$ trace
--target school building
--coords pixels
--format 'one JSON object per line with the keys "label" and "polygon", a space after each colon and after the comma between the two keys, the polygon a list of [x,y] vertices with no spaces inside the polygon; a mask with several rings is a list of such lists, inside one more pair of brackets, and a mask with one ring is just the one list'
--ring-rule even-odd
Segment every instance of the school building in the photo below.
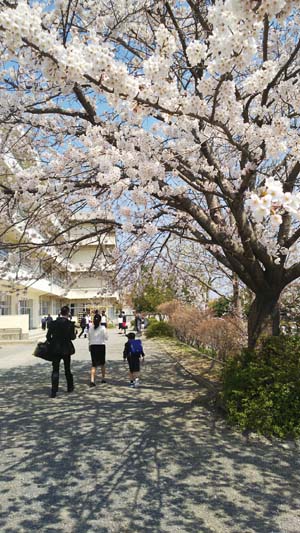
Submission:
{"label": "school building", "polygon": [[[38,229],[28,229],[25,222],[15,222],[8,231],[4,219],[0,220],[0,228],[2,236],[2,244],[0,248],[0,338],[15,338],[19,333],[20,338],[27,338],[31,329],[41,328],[41,318],[49,314],[55,318],[64,304],[69,305],[72,315],[79,321],[84,312],[105,309],[109,318],[116,318],[119,295],[113,284],[114,270],[113,256],[116,249],[116,237],[113,231],[103,234],[94,213],[84,210],[73,216],[68,225],[72,227],[65,239],[63,223],[55,215],[47,218],[47,229],[53,230],[53,234],[61,232],[60,243],[75,242],[71,252],[66,252],[67,247],[48,246],[42,227]],[[24,155],[19,158],[17,153],[7,152],[0,160],[0,182],[10,183],[17,171],[23,167]],[[36,251],[30,250],[21,253],[21,248],[18,243],[22,242],[24,235],[27,241],[38,244]],[[101,218],[111,218],[111,214],[103,212]],[[0,129],[0,142],[2,132]]]}
{"label": "school building", "polygon": [[59,257],[59,252],[53,255],[53,250],[49,251],[46,246],[38,248],[35,254],[31,253],[29,260],[19,255],[17,251],[9,253],[4,249],[0,250],[0,262],[7,267],[5,273],[1,275],[0,284],[0,338],[27,338],[31,329],[41,328],[41,318],[50,314],[55,319],[63,305],[69,305],[72,316],[79,321],[83,313],[105,309],[109,319],[115,319],[117,314],[119,295],[113,284],[114,265],[111,259],[116,248],[116,239],[114,231],[104,235],[90,237],[90,233],[95,233],[95,225],[85,221],[88,216],[84,214],[84,222],[78,224],[69,237],[73,238],[86,236],[75,248],[73,253],[67,260]]}

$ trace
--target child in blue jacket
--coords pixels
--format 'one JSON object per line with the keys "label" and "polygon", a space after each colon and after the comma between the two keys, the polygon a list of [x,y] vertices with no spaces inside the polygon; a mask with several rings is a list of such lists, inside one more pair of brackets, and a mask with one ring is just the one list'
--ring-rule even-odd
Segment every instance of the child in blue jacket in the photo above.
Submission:
{"label": "child in blue jacket", "polygon": [[135,332],[131,332],[126,335],[128,340],[125,344],[123,354],[123,359],[128,361],[129,370],[130,386],[133,387],[138,387],[139,385],[140,361],[142,357],[143,361],[145,356],[143,349],[142,343],[140,339],[135,339]]}

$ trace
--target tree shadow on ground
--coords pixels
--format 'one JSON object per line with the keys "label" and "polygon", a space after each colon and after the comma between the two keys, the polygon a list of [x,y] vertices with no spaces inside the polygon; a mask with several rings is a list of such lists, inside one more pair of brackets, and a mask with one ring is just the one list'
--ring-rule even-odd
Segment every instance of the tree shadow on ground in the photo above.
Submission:
{"label": "tree shadow on ground", "polygon": [[66,394],[65,380],[62,372],[59,396],[54,400],[48,399],[50,366],[43,364],[1,372],[2,436],[2,510],[0,523],[1,533],[29,531],[86,533],[91,532],[129,532],[136,533],[173,532],[183,533],[248,532],[276,533],[282,531],[299,531],[299,529],[280,529],[280,514],[288,511],[295,521],[299,506],[299,463],[297,446],[289,445],[286,449],[278,442],[273,443],[260,439],[249,441],[230,430],[208,410],[195,402],[200,388],[173,362],[153,358],[144,368],[144,381],[140,389],[130,389],[122,362],[110,362],[108,383],[89,390],[88,383],[89,362],[72,361],[76,388],[73,394]]}

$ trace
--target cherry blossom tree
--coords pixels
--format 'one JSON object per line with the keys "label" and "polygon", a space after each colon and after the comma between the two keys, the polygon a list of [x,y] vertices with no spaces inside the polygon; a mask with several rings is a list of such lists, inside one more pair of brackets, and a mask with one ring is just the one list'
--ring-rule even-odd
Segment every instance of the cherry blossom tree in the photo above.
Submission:
{"label": "cherry blossom tree", "polygon": [[[128,257],[144,255],[146,248],[158,243],[163,248],[170,233],[206,249],[220,264],[234,273],[255,295],[248,322],[249,345],[254,346],[265,325],[272,320],[274,334],[279,332],[277,305],[282,290],[300,275],[297,247],[300,234],[299,139],[300,12],[297,0],[47,0],[42,1],[0,0],[0,35],[1,57],[0,86],[1,156],[4,163],[0,202],[2,215],[1,240],[3,246],[12,241],[7,236],[15,225],[23,224],[24,230],[18,244],[20,249],[49,245],[61,247],[63,253],[76,244],[67,237],[77,211],[93,215],[96,223],[105,230],[107,222],[132,235],[132,245],[128,247]],[[43,225],[43,238],[33,232]]]}
{"label": "cherry blossom tree", "polygon": [[[160,242],[147,248],[147,253],[151,252],[150,264],[151,268],[140,270],[141,274],[138,278],[138,285],[142,286],[141,280],[162,280],[172,288],[175,297],[183,303],[191,304],[200,309],[206,308],[210,300],[217,297],[222,297],[229,302],[235,287],[233,280],[234,276],[231,271],[220,265],[206,249],[193,242],[171,235],[167,242],[164,242],[162,247]],[[140,257],[136,269],[138,268],[138,264],[143,264],[147,262],[146,258]],[[126,263],[128,264],[127,258],[124,259],[124,270],[126,273]],[[130,271],[132,268],[132,260],[129,266]]]}

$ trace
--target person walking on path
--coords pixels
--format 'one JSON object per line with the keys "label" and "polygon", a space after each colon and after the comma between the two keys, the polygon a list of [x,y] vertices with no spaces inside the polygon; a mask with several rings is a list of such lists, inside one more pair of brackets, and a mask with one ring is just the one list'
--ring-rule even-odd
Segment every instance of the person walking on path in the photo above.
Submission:
{"label": "person walking on path", "polygon": [[95,387],[96,370],[97,366],[101,366],[101,370],[102,378],[101,383],[106,383],[105,376],[106,349],[106,345],[105,343],[108,338],[107,330],[105,326],[101,326],[101,315],[95,315],[93,321],[93,325],[90,326],[88,334],[89,348],[91,355],[92,364],[90,376],[90,387]]}
{"label": "person walking on path", "polygon": [[141,334],[142,326],[142,319],[140,313],[136,312],[135,317],[135,329],[137,333],[138,334],[140,335]]}
{"label": "person walking on path", "polygon": [[48,316],[46,318],[46,323],[47,329],[49,329],[49,325],[53,322],[53,319],[51,315],[49,313]]}
{"label": "person walking on path", "polygon": [[145,355],[143,349],[142,343],[140,339],[135,339],[135,332],[130,332],[127,336],[128,340],[125,344],[123,354],[124,362],[127,358],[129,369],[130,387],[138,387],[139,385],[140,362],[141,358],[144,360]]}
{"label": "person walking on path", "polygon": [[86,314],[84,313],[80,321],[80,325],[81,331],[79,335],[78,336],[79,339],[83,333],[86,338],[86,334],[84,334],[84,331],[86,327],[87,323]]}
{"label": "person walking on path", "polygon": [[106,311],[104,310],[102,310],[101,315],[101,326],[104,326],[106,329],[107,325],[107,322]]}
{"label": "person walking on path", "polygon": [[63,359],[68,392],[72,392],[74,388],[73,376],[70,369],[71,361],[71,355],[75,353],[75,349],[72,340],[76,339],[75,327],[75,323],[70,321],[68,318],[70,310],[68,306],[63,306],[61,309],[60,317],[50,323],[48,329],[46,337],[50,344],[50,352],[53,358],[52,363],[53,369],[51,383],[52,381],[51,398],[55,398],[58,392],[59,380],[59,368],[61,359]]}
{"label": "person walking on path", "polygon": [[126,335],[127,327],[127,319],[124,311],[122,311],[122,329],[125,335]]}
{"label": "person walking on path", "polygon": [[123,328],[122,329],[123,319],[123,315],[121,311],[120,312],[118,316],[118,333],[121,334],[122,334]]}

